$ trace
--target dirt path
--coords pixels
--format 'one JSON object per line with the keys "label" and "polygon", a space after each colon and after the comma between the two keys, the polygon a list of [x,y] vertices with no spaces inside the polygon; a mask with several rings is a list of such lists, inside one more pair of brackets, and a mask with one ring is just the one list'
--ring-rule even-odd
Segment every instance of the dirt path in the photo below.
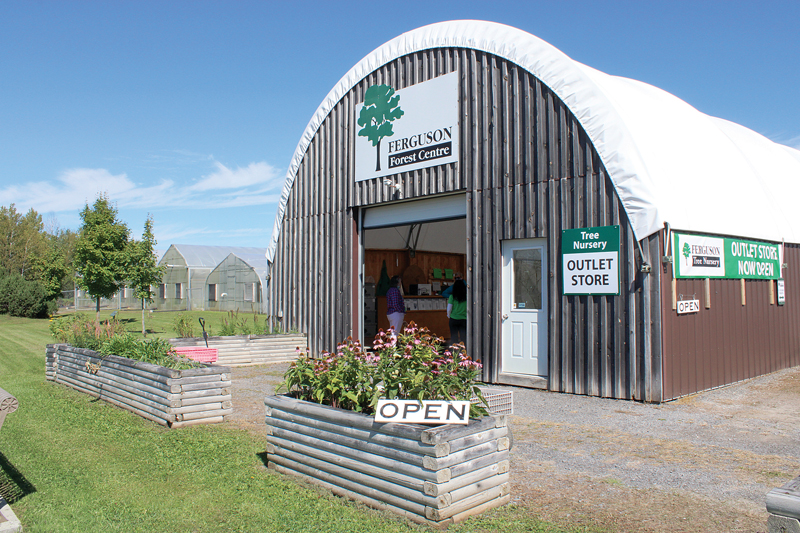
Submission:
{"label": "dirt path", "polygon": [[[514,503],[545,519],[564,524],[593,525],[617,532],[766,532],[767,515],[763,502],[767,492],[800,474],[800,367],[661,405],[652,405],[513,388],[515,413],[509,417],[515,443],[511,454]],[[233,369],[234,424],[258,435],[264,435],[264,396],[273,393],[288,364]]]}

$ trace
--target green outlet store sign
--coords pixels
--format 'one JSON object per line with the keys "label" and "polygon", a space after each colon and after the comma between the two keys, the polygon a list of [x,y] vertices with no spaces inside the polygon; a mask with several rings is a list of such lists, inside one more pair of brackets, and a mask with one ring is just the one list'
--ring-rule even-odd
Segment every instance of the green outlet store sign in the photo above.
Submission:
{"label": "green outlet store sign", "polygon": [[618,225],[613,226],[595,227],[562,230],[563,295],[620,295],[619,259],[620,239],[620,230]]}
{"label": "green outlet store sign", "polygon": [[713,278],[736,279],[757,279],[768,280],[781,278],[782,246],[777,244],[733,238],[673,233],[673,269],[675,278]]}

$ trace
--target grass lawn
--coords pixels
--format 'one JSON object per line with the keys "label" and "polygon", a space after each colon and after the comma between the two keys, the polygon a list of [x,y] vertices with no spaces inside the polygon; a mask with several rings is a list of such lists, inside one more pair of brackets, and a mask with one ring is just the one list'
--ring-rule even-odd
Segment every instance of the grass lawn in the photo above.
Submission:
{"label": "grass lawn", "polygon": [[[171,338],[179,337],[175,325],[176,316],[183,315],[189,316],[194,329],[193,334],[197,337],[202,337],[202,329],[198,319],[203,318],[205,322],[205,329],[209,336],[219,334],[223,319],[230,321],[230,313],[222,311],[191,311],[165,311],[145,312],[145,327],[148,337]],[[125,329],[141,338],[142,316],[141,310],[112,310],[101,309],[100,314],[101,321],[110,318],[112,314],[125,325]],[[253,322],[253,314],[238,313],[238,321],[247,320],[251,325]],[[91,318],[95,316],[95,311],[80,310],[81,313]],[[266,315],[257,315],[260,324],[264,323]],[[66,312],[62,311],[56,316],[61,316],[72,312]]]}
{"label": "grass lawn", "polygon": [[[19,398],[20,409],[8,416],[0,432],[0,488],[5,492],[26,533],[47,532],[239,532],[393,532],[429,530],[387,514],[371,510],[265,469],[263,459],[265,439],[223,424],[170,430],[106,403],[44,379],[45,344],[52,342],[47,321],[0,317],[0,386]],[[575,531],[541,523],[518,507],[508,506],[450,528],[454,532],[482,532],[497,531],[556,532]],[[154,313],[151,325],[156,336],[174,337],[170,324],[174,313]],[[202,313],[207,324],[225,313]]]}

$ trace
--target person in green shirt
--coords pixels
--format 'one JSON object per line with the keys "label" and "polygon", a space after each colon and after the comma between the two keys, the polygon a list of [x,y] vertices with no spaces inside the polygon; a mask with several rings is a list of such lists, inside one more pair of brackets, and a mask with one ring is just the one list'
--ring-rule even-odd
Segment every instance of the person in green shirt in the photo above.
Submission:
{"label": "person in green shirt", "polygon": [[450,337],[450,345],[460,342],[466,343],[467,311],[467,287],[463,280],[458,279],[454,283],[452,292],[448,298],[447,315],[449,319]]}

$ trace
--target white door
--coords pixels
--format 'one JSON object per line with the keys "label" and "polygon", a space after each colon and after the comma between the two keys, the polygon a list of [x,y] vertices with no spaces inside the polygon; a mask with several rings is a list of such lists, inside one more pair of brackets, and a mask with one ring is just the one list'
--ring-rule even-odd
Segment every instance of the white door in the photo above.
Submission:
{"label": "white door", "polygon": [[546,377],[548,373],[547,335],[548,319],[547,305],[546,246],[546,239],[522,239],[503,241],[503,265],[502,276],[503,282],[502,315],[502,357],[501,372]]}

